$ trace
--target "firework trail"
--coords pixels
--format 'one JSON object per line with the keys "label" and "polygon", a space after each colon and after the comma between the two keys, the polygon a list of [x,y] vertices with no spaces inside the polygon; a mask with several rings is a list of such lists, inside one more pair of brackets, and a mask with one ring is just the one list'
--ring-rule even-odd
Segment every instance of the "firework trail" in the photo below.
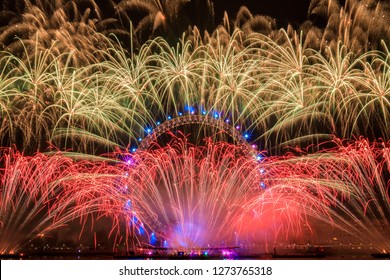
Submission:
{"label": "firework trail", "polygon": [[[63,63],[70,63],[75,66],[82,66],[99,60],[99,58],[94,52],[98,49],[105,49],[117,41],[110,38],[110,34],[116,34],[119,38],[125,36],[129,37],[128,27],[125,28],[119,24],[117,19],[111,18],[105,18],[98,4],[94,0],[82,1],[51,1],[47,0],[41,1],[17,1],[10,3],[6,1],[2,15],[4,18],[4,22],[0,28],[0,48],[5,51],[10,52],[22,59],[32,59],[42,51],[49,49],[58,57],[63,53],[69,53],[69,56],[64,59]],[[108,10],[114,11],[113,2],[109,1],[105,6],[106,13]]]}
{"label": "firework trail", "polygon": [[236,245],[238,236],[243,243],[263,240],[265,235],[274,240],[287,240],[298,237],[302,239],[304,227],[309,227],[312,236],[318,234],[316,226],[324,222],[335,229],[345,231],[359,240],[366,242],[376,241],[374,247],[389,250],[388,232],[390,228],[388,221],[390,210],[388,171],[389,165],[386,144],[371,145],[363,139],[347,146],[336,140],[338,147],[311,154],[298,150],[284,156],[264,157],[254,157],[243,147],[222,142],[209,142],[203,147],[190,145],[185,139],[176,138],[167,146],[125,155],[123,167],[125,174],[121,183],[125,195],[120,202],[124,206],[124,216],[127,220],[129,236],[137,237],[139,244],[150,244],[152,239],[170,247],[185,248],[227,244]]}
{"label": "firework trail", "polygon": [[49,49],[43,52],[32,61],[23,61],[10,54],[2,58],[1,62],[4,66],[0,81],[1,125],[3,145],[19,144],[19,146],[45,149],[48,141],[63,149],[69,148],[89,154],[97,154],[133,143],[144,137],[148,126],[153,128],[167,120],[185,114],[191,114],[189,107],[197,108],[196,114],[217,112],[235,126],[239,126],[252,135],[251,141],[260,143],[275,154],[285,146],[298,145],[305,146],[331,139],[333,134],[340,138],[351,139],[360,135],[373,139],[388,140],[390,117],[389,85],[390,79],[389,52],[370,52],[357,56],[340,44],[335,52],[327,58],[320,53],[305,49],[301,46],[280,46],[276,42],[264,36],[251,39],[248,46],[236,53],[234,38],[225,46],[204,45],[193,49],[188,41],[172,49],[165,40],[159,38],[144,45],[138,53],[128,57],[125,51],[114,47],[100,52],[107,60],[81,68],[74,68],[62,62],[62,57],[57,57]]}
{"label": "firework trail", "polygon": [[[302,235],[302,227],[307,225],[315,235],[315,220],[345,231],[361,240],[376,240],[376,247],[389,251],[389,200],[390,74],[387,19],[388,6],[382,2],[350,1],[341,9],[336,1],[312,1],[309,10],[309,20],[300,27],[301,36],[290,27],[285,30],[275,30],[275,22],[269,17],[253,15],[243,6],[233,21],[226,14],[221,25],[210,34],[195,27],[175,46],[170,45],[178,21],[184,21],[178,14],[188,5],[185,1],[110,1],[108,5],[118,19],[105,18],[94,1],[82,1],[85,6],[72,1],[23,1],[24,13],[18,18],[10,11],[1,12],[10,24],[0,28],[0,42],[3,50],[0,55],[0,146],[15,146],[29,154],[37,150],[42,152],[52,145],[69,152],[24,156],[13,149],[3,149],[1,161],[0,252],[15,252],[26,239],[46,235],[79,218],[82,232],[88,218],[95,220],[102,215],[109,215],[113,222],[110,235],[137,244],[167,241],[168,246],[189,247],[238,242],[238,236],[247,241],[269,233],[275,239]],[[174,133],[189,125],[200,130],[210,126],[210,138],[205,146],[195,146],[185,139],[175,140],[168,145],[137,150],[162,127],[191,118],[198,120],[176,125]],[[250,143],[267,150],[269,156],[258,161],[244,146],[218,142],[227,124]],[[118,153],[132,163],[113,164],[110,157],[96,159],[95,155],[135,149],[131,154]],[[130,50],[109,37],[109,33],[131,37]],[[143,12],[134,29],[128,27],[136,10]],[[159,34],[170,34],[166,39],[156,38],[144,44],[138,42]],[[226,125],[209,125],[210,118]],[[286,147],[297,147],[290,153],[285,154]],[[370,142],[364,139],[380,139],[384,142]],[[207,1],[207,7],[213,15],[212,4]],[[344,144],[360,136],[365,138]],[[336,137],[346,140],[329,142]]]}
{"label": "firework trail", "polygon": [[[97,220],[102,216],[108,216],[116,211],[115,206],[111,198],[114,194],[113,179],[117,176],[116,169],[103,162],[89,162],[83,161],[75,162],[59,153],[50,156],[39,153],[33,156],[25,156],[11,149],[2,149],[0,179],[1,184],[0,193],[0,253],[15,253],[29,240],[48,236],[66,226],[70,221],[80,220],[80,235],[84,229],[85,222],[90,218]],[[113,228],[116,222],[112,216]]]}
{"label": "firework trail", "polygon": [[[320,152],[308,153],[298,148],[282,157],[266,158],[262,166],[269,176],[265,182],[270,188],[255,202],[261,205],[265,202],[272,205],[273,201],[283,200],[288,207],[295,209],[306,219],[309,226],[313,226],[313,235],[315,235],[315,228],[320,222],[325,223],[336,229],[346,232],[361,242],[369,243],[381,251],[390,249],[389,237],[390,227],[389,221],[390,213],[390,201],[389,190],[390,186],[389,173],[389,163],[388,150],[389,142],[377,142],[371,143],[366,139],[360,139],[352,143],[346,144],[335,138],[336,148],[323,148]],[[310,223],[309,217],[314,218],[318,222]]]}
{"label": "firework trail", "polygon": [[151,234],[173,247],[201,247],[210,244],[219,244],[222,240],[229,244],[234,238],[234,232],[239,230],[238,226],[247,212],[246,205],[260,190],[260,183],[256,160],[247,160],[250,155],[242,156],[244,148],[227,144],[215,144],[209,143],[204,147],[194,146],[184,140],[176,140],[165,146],[152,151],[140,151],[134,154],[127,155],[126,186],[128,218],[131,230],[136,233],[143,233],[144,237],[139,234],[140,241],[148,242]]}
{"label": "firework trail", "polygon": [[1,176],[1,243],[2,253],[14,252],[21,248],[26,240],[51,235],[73,221],[80,220],[80,235],[86,231],[85,226],[88,219],[92,220],[91,230],[100,217],[109,217],[112,222],[109,233],[115,240],[114,244],[121,240],[127,244],[127,250],[143,244],[176,248],[192,248],[206,246],[238,245],[244,243],[263,242],[265,237],[270,241],[302,240],[307,227],[313,237],[319,234],[318,224],[325,223],[335,230],[344,231],[361,242],[369,243],[379,250],[389,251],[389,222],[390,206],[389,189],[390,185],[389,142],[371,144],[363,139],[347,145],[335,139],[336,148],[323,148],[320,152],[308,153],[300,149],[295,149],[283,156],[254,156],[243,146],[207,140],[204,146],[191,145],[184,136],[171,141],[167,146],[154,145],[148,149],[126,154],[120,153],[116,164],[107,164],[106,161],[75,161],[61,154],[26,156],[11,150],[3,150]]}

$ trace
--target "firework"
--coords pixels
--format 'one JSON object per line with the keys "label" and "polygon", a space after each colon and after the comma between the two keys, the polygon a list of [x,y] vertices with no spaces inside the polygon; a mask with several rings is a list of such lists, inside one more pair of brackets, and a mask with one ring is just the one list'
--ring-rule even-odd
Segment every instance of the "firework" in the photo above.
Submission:
{"label": "firework", "polygon": [[[24,13],[20,18],[10,11],[2,13],[11,24],[0,28],[0,42],[3,50],[0,54],[0,146],[13,147],[33,156],[24,156],[13,149],[1,149],[1,194],[0,221],[2,253],[15,252],[26,239],[44,236],[79,218],[82,232],[89,218],[93,224],[101,215],[108,215],[113,220],[110,235],[133,246],[143,244],[179,247],[200,247],[209,245],[236,244],[255,240],[302,237],[304,227],[314,235],[318,223],[327,223],[361,240],[376,240],[375,247],[389,250],[389,175],[390,73],[387,24],[385,17],[387,6],[366,1],[350,1],[342,8],[334,1],[312,1],[309,10],[309,21],[303,24],[299,35],[291,26],[277,31],[275,21],[265,16],[253,15],[243,6],[233,21],[225,14],[223,21],[210,35],[205,29],[211,30],[208,23],[183,35],[181,40],[171,40],[190,20],[181,15],[190,6],[202,7],[201,1],[118,1],[106,4],[117,18],[105,18],[95,1],[68,2],[60,1],[23,1]],[[110,37],[109,33],[130,38],[130,48]],[[209,19],[213,16],[212,2],[205,1]],[[40,154],[48,149],[54,152],[50,155]],[[321,21],[327,22],[326,26],[316,26]],[[167,38],[154,37],[164,33]]]}
{"label": "firework", "polygon": [[[336,148],[325,148],[318,152],[308,154],[300,149],[293,149],[294,153],[288,154],[282,157],[268,158],[263,165],[269,175],[267,185],[272,187],[270,191],[264,193],[277,200],[283,199],[290,208],[297,209],[306,218],[311,217],[315,219],[313,232],[315,236],[315,225],[319,222],[325,223],[337,230],[345,231],[356,240],[371,245],[381,251],[389,251],[389,243],[388,234],[390,229],[389,224],[390,203],[389,190],[390,184],[389,177],[388,142],[370,143],[365,139],[361,139],[352,143],[347,144],[335,139]],[[257,202],[270,201],[261,196]],[[332,238],[328,235],[324,240]],[[278,193],[285,193],[279,197]],[[310,227],[313,223],[307,222]]]}
{"label": "firework", "polygon": [[[79,66],[100,60],[93,51],[102,48],[107,48],[116,41],[109,38],[110,33],[120,36],[125,34],[129,36],[129,32],[125,32],[115,19],[111,18],[102,18],[103,14],[95,1],[82,1],[82,4],[72,1],[14,1],[17,3],[7,3],[6,5],[11,10],[4,10],[6,24],[1,27],[0,40],[0,45],[1,49],[12,53],[22,59],[31,59],[40,52],[49,49],[58,57],[63,53],[69,53],[68,61],[64,59],[64,63],[72,63],[72,65]],[[106,10],[115,10],[110,1],[105,7]],[[17,12],[13,11],[13,8],[22,10]]]}
{"label": "firework", "polygon": [[[3,150],[1,160],[1,185],[0,230],[1,234],[0,245],[0,254],[17,252],[28,241],[48,236],[66,226],[72,221],[80,220],[80,235],[88,218],[96,220],[100,217],[115,212],[115,205],[110,198],[114,192],[113,183],[116,171],[108,165],[103,163],[81,161],[77,163],[59,153],[51,156],[40,154],[27,157],[11,149]],[[116,222],[112,215],[113,228]]]}
{"label": "firework", "polygon": [[265,156],[264,152],[255,156],[244,146],[206,140],[205,146],[196,146],[188,142],[184,136],[178,138],[172,135],[174,139],[167,145],[152,144],[148,149],[126,154],[120,153],[118,159],[109,164],[104,160],[76,162],[60,154],[26,157],[13,151],[4,150],[2,160],[1,217],[2,253],[15,252],[27,240],[50,235],[74,221],[80,220],[80,236],[89,218],[94,225],[102,217],[109,217],[112,223],[108,234],[115,239],[114,244],[121,240],[127,244],[127,251],[141,245],[181,249],[272,242],[285,242],[292,239],[302,242],[307,234],[320,244],[328,241],[315,236],[320,235],[319,225],[326,224],[330,225],[329,234],[334,230],[343,231],[360,242],[369,243],[378,250],[389,250],[388,234],[390,229],[388,218],[390,212],[389,187],[389,143],[370,143],[363,139],[347,145],[335,139],[336,148],[322,148],[317,153],[307,153],[300,149],[295,149],[283,156]]}
{"label": "firework", "polygon": [[24,61],[8,53],[1,61],[4,67],[1,77],[1,97],[2,136],[4,145],[15,144],[22,138],[23,147],[44,149],[48,141],[61,148],[72,148],[78,151],[91,154],[123,148],[143,137],[147,127],[154,127],[168,119],[191,113],[190,107],[197,108],[197,114],[217,112],[230,120],[231,126],[240,126],[245,131],[251,131],[251,140],[261,143],[266,148],[278,152],[284,146],[300,144],[304,146],[330,139],[335,135],[341,138],[351,138],[363,135],[367,137],[388,139],[389,109],[389,53],[369,52],[357,57],[341,44],[326,58],[320,53],[293,44],[282,46],[265,36],[257,36],[248,41],[248,46],[237,52],[234,38],[226,45],[217,42],[217,49],[210,45],[199,46],[193,50],[189,41],[178,44],[176,48],[170,47],[166,41],[160,38],[143,45],[138,54],[132,54],[129,58],[124,50],[114,47],[100,52],[106,61],[81,68],[75,68],[61,61],[70,54],[65,53],[58,57],[49,49],[42,52],[33,59]]}
{"label": "firework", "polygon": [[260,218],[261,214],[255,215],[249,206],[258,197],[265,187],[261,177],[259,162],[253,155],[247,153],[246,147],[223,143],[216,143],[208,142],[205,147],[194,146],[187,142],[185,138],[175,138],[170,144],[164,147],[155,147],[150,151],[140,151],[124,156],[125,181],[123,183],[127,200],[124,207],[128,218],[129,234],[137,236],[139,242],[163,246],[177,248],[197,248],[210,246],[237,245],[237,238],[246,238],[256,231],[256,227],[249,228],[244,225],[250,221],[258,223],[266,221]]}
{"label": "firework", "polygon": [[262,242],[266,235],[269,240],[278,240],[303,239],[304,227],[309,227],[313,239],[319,232],[317,226],[322,223],[327,223],[332,229],[344,231],[362,242],[372,243],[376,240],[372,247],[389,250],[389,242],[387,235],[390,228],[387,217],[390,210],[388,191],[389,183],[386,179],[388,169],[387,148],[379,144],[371,145],[363,138],[352,145],[344,146],[336,140],[338,148],[326,149],[314,154],[306,154],[302,151],[275,157],[255,157],[242,147],[221,142],[217,143],[208,142],[205,147],[193,146],[182,139],[175,138],[168,146],[155,148],[149,151],[139,151],[125,156],[123,190],[128,200],[122,199],[128,226],[128,236],[137,236],[138,242],[163,246],[182,248],[229,245],[238,245],[237,237],[241,243]]}

